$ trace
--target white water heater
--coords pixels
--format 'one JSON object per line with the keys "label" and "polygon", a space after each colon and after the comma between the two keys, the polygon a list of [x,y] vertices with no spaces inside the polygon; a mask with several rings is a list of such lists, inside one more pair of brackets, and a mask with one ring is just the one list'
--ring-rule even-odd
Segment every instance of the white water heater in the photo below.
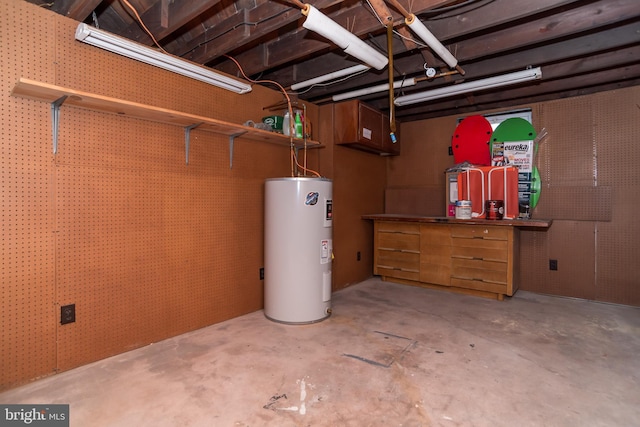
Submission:
{"label": "white water heater", "polygon": [[264,312],[266,317],[274,321],[297,324],[318,322],[328,317],[331,312],[332,222],[332,183],[330,179],[306,177],[270,178],[265,182],[265,223]]}

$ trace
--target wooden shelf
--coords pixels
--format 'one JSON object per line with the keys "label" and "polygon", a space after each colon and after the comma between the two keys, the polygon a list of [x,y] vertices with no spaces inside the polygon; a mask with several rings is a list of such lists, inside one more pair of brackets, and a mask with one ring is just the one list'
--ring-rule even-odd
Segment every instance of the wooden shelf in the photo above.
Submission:
{"label": "wooden shelf", "polygon": [[[215,119],[109,97],[71,89],[23,78],[21,78],[14,87],[10,95],[14,96],[48,102],[53,106],[67,105],[102,112],[115,114],[128,117],[181,126],[188,130],[196,129],[226,135],[232,138],[240,137],[252,140],[289,146],[292,140],[289,136],[242,125],[235,124]],[[316,141],[306,140],[306,148],[321,147],[320,143]],[[293,138],[294,146],[300,148],[305,146],[305,140]],[[54,116],[54,126],[56,120]]]}

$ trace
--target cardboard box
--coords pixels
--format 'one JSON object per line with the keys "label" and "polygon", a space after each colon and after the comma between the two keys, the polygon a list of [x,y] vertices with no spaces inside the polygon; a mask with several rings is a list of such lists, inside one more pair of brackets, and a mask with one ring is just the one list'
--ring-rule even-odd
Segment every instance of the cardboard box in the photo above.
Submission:
{"label": "cardboard box", "polygon": [[445,205],[446,217],[455,217],[455,203],[458,199],[458,178],[459,170],[454,172],[445,172],[445,185],[446,187],[445,192],[446,196]]}
{"label": "cardboard box", "polygon": [[492,147],[492,166],[514,166],[518,168],[518,195],[519,203],[523,205],[528,205],[530,200],[533,166],[534,145],[533,140],[527,140],[523,141],[493,142]]}

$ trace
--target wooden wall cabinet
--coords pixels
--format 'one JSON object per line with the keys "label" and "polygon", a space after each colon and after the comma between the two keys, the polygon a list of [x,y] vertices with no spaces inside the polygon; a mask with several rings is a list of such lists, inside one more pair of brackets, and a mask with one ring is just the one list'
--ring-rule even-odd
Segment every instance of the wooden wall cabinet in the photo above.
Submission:
{"label": "wooden wall cabinet", "polygon": [[400,151],[399,141],[393,144],[389,135],[390,129],[388,117],[383,115],[381,112],[366,104],[357,100],[352,100],[334,104],[334,139],[336,144],[348,146],[352,148],[374,153],[388,155],[398,155]]}
{"label": "wooden wall cabinet", "polygon": [[505,295],[511,296],[517,291],[517,283],[513,280],[518,269],[519,229],[513,226],[475,225],[389,221],[374,221],[374,274],[382,276],[383,280],[434,288],[442,288],[475,295],[492,297],[502,300]]}

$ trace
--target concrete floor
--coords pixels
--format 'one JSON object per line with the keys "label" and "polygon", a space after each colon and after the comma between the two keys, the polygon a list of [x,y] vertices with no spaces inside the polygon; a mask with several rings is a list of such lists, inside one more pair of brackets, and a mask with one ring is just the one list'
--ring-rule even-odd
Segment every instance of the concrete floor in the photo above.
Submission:
{"label": "concrete floor", "polygon": [[72,370],[0,394],[1,403],[69,403],[72,427],[117,426],[386,426],[640,426],[640,309],[631,307],[538,295],[521,291],[502,302],[388,283],[373,278],[332,295],[333,316],[317,324],[296,326],[273,323],[257,312]]}

